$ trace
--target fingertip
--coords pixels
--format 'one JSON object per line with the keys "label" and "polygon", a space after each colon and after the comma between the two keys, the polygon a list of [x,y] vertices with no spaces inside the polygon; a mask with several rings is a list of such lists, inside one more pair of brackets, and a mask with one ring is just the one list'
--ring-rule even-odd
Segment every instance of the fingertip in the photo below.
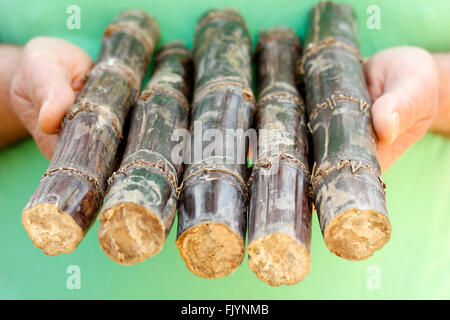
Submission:
{"label": "fingertip", "polygon": [[372,117],[374,129],[378,139],[379,143],[388,145],[393,143],[397,138],[399,134],[400,126],[400,120],[398,112],[395,109],[396,100],[395,96],[389,95],[384,95],[375,101],[373,105],[372,112]]}
{"label": "fingertip", "polygon": [[382,145],[378,145],[378,159],[381,171],[381,172],[385,172],[386,171],[390,168],[394,161],[392,152],[391,147],[392,146],[380,144]]}
{"label": "fingertip", "polygon": [[59,129],[62,121],[65,115],[67,110],[74,101],[75,99],[75,95],[72,89],[66,84],[57,91],[55,89],[50,95],[43,103],[40,109],[38,123],[41,131],[47,134],[52,134],[56,133]]}
{"label": "fingertip", "polygon": [[43,142],[40,146],[39,144],[39,148],[44,156],[45,157],[49,160],[51,160],[52,157],[55,149],[58,137],[59,136],[53,135],[46,137],[45,142]]}

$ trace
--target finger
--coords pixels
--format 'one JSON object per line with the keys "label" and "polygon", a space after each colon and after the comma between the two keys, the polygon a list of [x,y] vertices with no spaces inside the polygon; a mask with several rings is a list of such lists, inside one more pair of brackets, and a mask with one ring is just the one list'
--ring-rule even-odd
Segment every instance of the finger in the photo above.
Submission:
{"label": "finger", "polygon": [[59,128],[68,108],[75,102],[75,94],[71,86],[65,79],[60,79],[57,75],[49,79],[45,86],[36,93],[36,98],[32,100],[45,100],[39,103],[41,106],[39,113],[39,117],[38,121],[39,127],[44,133],[51,134],[55,133]]}
{"label": "finger", "polygon": [[36,126],[35,130],[32,131],[32,133],[33,137],[36,142],[38,147],[41,151],[41,152],[46,158],[50,160],[52,158],[56,145],[58,138],[59,137],[55,134],[50,135],[42,132],[38,126]]}
{"label": "finger", "polygon": [[49,135],[46,139],[38,142],[38,147],[41,151],[44,156],[48,159],[51,160],[52,157],[55,149],[58,138],[58,136],[56,135]]}
{"label": "finger", "polygon": [[400,130],[400,116],[397,111],[396,106],[398,102],[396,94],[385,94],[376,100],[373,105],[372,110],[372,118],[374,129],[376,133],[379,143],[384,144],[390,144],[394,142],[397,138],[399,134]]}
{"label": "finger", "polygon": [[366,61],[363,66],[367,84],[371,98],[375,100],[382,95],[384,89],[385,73],[385,69],[382,67],[380,65],[379,59],[372,58]]}

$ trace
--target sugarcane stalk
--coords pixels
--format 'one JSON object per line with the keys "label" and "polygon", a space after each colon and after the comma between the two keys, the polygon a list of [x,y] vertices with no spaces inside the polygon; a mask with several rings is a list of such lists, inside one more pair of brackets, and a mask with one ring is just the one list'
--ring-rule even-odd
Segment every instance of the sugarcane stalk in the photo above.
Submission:
{"label": "sugarcane stalk", "polygon": [[312,175],[312,193],[325,243],[332,253],[349,260],[359,260],[368,258],[390,239],[391,227],[386,209],[384,184],[377,158],[377,142],[372,123],[371,112],[371,100],[365,80],[362,65],[363,60],[359,52],[357,37],[357,22],[353,11],[348,5],[323,2],[315,6],[309,14],[305,52],[297,70],[303,74],[306,88],[307,111],[309,121],[308,126],[311,132],[314,146],[314,164]]}
{"label": "sugarcane stalk", "polygon": [[[217,278],[225,276],[236,270],[243,260],[245,250],[244,245],[246,229],[246,215],[248,192],[244,181],[245,165],[245,153],[242,162],[238,158],[238,151],[246,152],[245,145],[239,151],[237,147],[226,146],[220,141],[219,136],[226,137],[230,132],[235,133],[238,129],[245,132],[251,124],[254,110],[254,98],[251,88],[251,39],[242,17],[234,9],[210,10],[198,22],[194,37],[194,61],[196,69],[195,87],[190,126],[193,156],[185,167],[179,202],[178,233],[176,244],[189,270],[200,277]],[[214,140],[206,138],[212,131],[216,136]],[[209,148],[210,144],[218,141],[219,147]],[[237,146],[239,137],[235,135],[233,145]]]}
{"label": "sugarcane stalk", "polygon": [[309,194],[308,139],[306,130],[305,105],[296,87],[295,66],[301,52],[300,42],[293,30],[285,27],[275,27],[260,32],[255,55],[256,59],[259,91],[255,121],[255,129],[259,132],[258,155],[249,180],[250,195],[248,244],[249,266],[259,279],[273,286],[290,285],[300,282],[310,271],[311,216],[311,204]]}
{"label": "sugarcane stalk", "polygon": [[112,172],[116,155],[117,147],[122,136],[123,125],[129,108],[136,100],[139,94],[142,82],[155,45],[159,38],[158,26],[155,20],[142,11],[128,10],[118,15],[105,31],[100,52],[95,65],[91,71],[85,86],[75,102],[69,109],[62,123],[62,129],[51,161],[36,190],[23,211],[22,220],[24,226],[35,246],[41,249],[48,255],[73,252],[91,226],[102,203],[106,187],[106,180]]}
{"label": "sugarcane stalk", "polygon": [[172,151],[178,142],[171,139],[173,133],[180,129],[187,129],[189,108],[188,99],[189,87],[192,68],[190,51],[179,41],[173,41],[162,46],[156,54],[155,71],[141,95],[137,104],[131,111],[130,130],[124,156],[120,167],[111,177],[107,195],[99,218],[101,223],[98,233],[98,238],[102,249],[111,259],[121,264],[135,264],[155,255],[160,251],[172,226],[176,211],[178,190],[178,181],[181,169],[181,163],[172,158]]}

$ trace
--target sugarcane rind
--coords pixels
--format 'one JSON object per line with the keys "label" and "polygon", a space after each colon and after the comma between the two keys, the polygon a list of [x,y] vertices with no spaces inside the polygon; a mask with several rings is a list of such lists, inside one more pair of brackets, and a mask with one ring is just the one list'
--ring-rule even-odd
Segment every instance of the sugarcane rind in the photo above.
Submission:
{"label": "sugarcane rind", "polygon": [[100,117],[106,120],[116,133],[120,140],[123,136],[123,132],[122,128],[120,124],[121,122],[118,117],[115,113],[111,111],[109,107],[100,105],[86,100],[82,100],[84,101],[79,101],[70,107],[66,116],[66,119],[72,119],[78,114],[82,112],[96,113]]}
{"label": "sugarcane rind", "polygon": [[311,108],[309,115],[309,123],[314,122],[318,115],[319,111],[329,108],[332,110],[338,107],[337,104],[338,101],[345,101],[359,104],[359,109],[362,115],[370,115],[370,112],[372,105],[368,102],[361,98],[357,97],[347,94],[333,94],[326,98],[324,102],[318,104]]}
{"label": "sugarcane rind", "polygon": [[228,92],[231,90],[235,90],[237,94],[241,94],[245,100],[252,103],[252,106],[254,109],[255,99],[253,92],[251,88],[244,84],[235,77],[221,77],[207,82],[200,87],[196,89],[193,104],[194,105],[198,104],[201,100],[210,94],[216,94],[221,92],[220,90]]}
{"label": "sugarcane rind", "polygon": [[297,68],[299,73],[303,75],[305,72],[305,65],[310,58],[321,53],[326,49],[334,47],[343,49],[355,55],[362,65],[364,63],[364,59],[361,54],[357,46],[349,41],[335,37],[330,36],[316,42],[309,43],[307,47],[305,48],[305,52],[298,64]]}
{"label": "sugarcane rind", "polygon": [[249,198],[247,185],[244,181],[242,177],[237,173],[227,169],[218,167],[218,165],[214,166],[200,166],[199,164],[200,169],[194,170],[190,172],[186,172],[182,182],[178,188],[179,193],[180,192],[189,185],[197,182],[198,180],[203,179],[205,174],[212,173],[216,173],[228,175],[226,181],[237,187],[240,193],[247,199]]}
{"label": "sugarcane rind", "polygon": [[299,39],[292,28],[284,26],[276,26],[268,29],[262,30],[259,32],[257,45],[255,49],[255,55],[265,46],[269,44],[274,41],[289,41],[291,46],[295,46],[297,50],[301,50],[301,44]]}
{"label": "sugarcane rind", "polygon": [[127,171],[134,169],[135,167],[139,167],[156,169],[161,172],[163,176],[167,179],[172,188],[175,193],[178,193],[178,187],[177,189],[178,179],[178,175],[175,169],[168,160],[161,160],[156,163],[143,160],[133,160],[133,161],[122,167],[111,175],[111,176],[108,180],[108,184],[111,185],[115,182],[114,181],[118,175],[127,175]]}
{"label": "sugarcane rind", "polygon": [[192,52],[187,48],[184,40],[173,40],[171,41],[166,43],[161,46],[158,50],[155,56],[155,63],[157,63],[168,56],[178,55],[191,59],[192,57]]}
{"label": "sugarcane rind", "polygon": [[180,102],[186,111],[189,111],[189,104],[186,98],[182,93],[175,89],[168,87],[154,86],[152,86],[147,88],[143,91],[142,92],[139,99],[144,102],[148,101],[154,94],[159,93],[170,96]]}
{"label": "sugarcane rind", "polygon": [[245,21],[239,13],[237,9],[233,8],[224,8],[220,10],[212,9],[206,12],[200,19],[196,25],[195,33],[201,28],[205,26],[205,24],[209,23],[214,20],[218,20],[220,19],[224,20],[233,21],[237,23],[243,27],[249,35],[249,33]]}
{"label": "sugarcane rind", "polygon": [[[104,32],[104,37],[108,37],[115,33],[119,31],[125,32],[132,35],[134,37],[140,42],[141,42],[145,49],[147,53],[152,52],[155,46],[155,43],[152,37],[148,35],[145,31],[131,24],[124,22],[114,22],[108,25]],[[158,29],[158,24],[156,23],[153,25]],[[159,30],[155,33],[159,34]],[[156,39],[159,40],[159,37]],[[151,20],[154,21],[154,19]]]}
{"label": "sugarcane rind", "polygon": [[314,163],[313,169],[311,175],[311,193],[315,194],[318,187],[329,174],[335,171],[344,169],[345,168],[351,168],[351,174],[355,174],[358,170],[363,169],[367,171],[371,174],[376,177],[380,184],[382,192],[385,193],[386,185],[381,176],[380,168],[376,168],[369,164],[354,160],[348,159],[342,159],[337,161],[335,165],[331,164],[335,161],[325,162],[318,168],[316,168],[316,163]]}
{"label": "sugarcane rind", "polygon": [[252,165],[252,173],[246,185],[250,185],[258,174],[258,170],[261,168],[270,168],[274,163],[278,164],[280,160],[281,161],[286,161],[290,163],[303,173],[309,184],[310,180],[310,172],[307,165],[302,161],[298,159],[293,155],[285,153],[279,153],[281,154],[270,155],[263,157],[258,158],[256,162]]}
{"label": "sugarcane rind", "polygon": [[291,101],[295,103],[302,113],[305,112],[305,105],[303,101],[303,99],[299,98],[298,94],[294,94],[287,91],[283,91],[279,92],[280,91],[276,92],[272,92],[267,94],[260,94],[260,95],[257,102],[257,108],[261,105],[271,101],[274,100],[276,101],[285,100]]}
{"label": "sugarcane rind", "polygon": [[59,173],[70,175],[73,174],[77,174],[81,176],[94,186],[96,192],[100,195],[99,198],[103,198],[104,194],[104,184],[100,182],[97,178],[82,170],[74,168],[68,167],[59,167],[57,168],[51,169],[47,169],[41,179],[41,183],[46,177],[49,177],[58,172]]}

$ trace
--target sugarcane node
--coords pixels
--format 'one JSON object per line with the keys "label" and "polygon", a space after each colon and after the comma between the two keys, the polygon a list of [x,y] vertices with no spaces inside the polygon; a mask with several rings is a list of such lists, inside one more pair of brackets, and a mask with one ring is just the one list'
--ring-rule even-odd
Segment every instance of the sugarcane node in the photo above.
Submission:
{"label": "sugarcane node", "polygon": [[219,10],[212,9],[207,12],[201,17],[196,26],[196,33],[200,29],[206,24],[214,20],[218,20],[233,21],[239,24],[244,27],[249,36],[249,33],[244,20],[237,9],[232,7],[230,8],[223,8]]}
{"label": "sugarcane node", "polygon": [[144,90],[141,94],[140,99],[145,102],[146,101],[151,97],[153,93],[158,92],[165,93],[163,94],[169,95],[176,99],[181,103],[184,108],[186,112],[189,111],[189,104],[185,96],[177,90],[166,87],[164,87],[166,88],[153,86]]}
{"label": "sugarcane node", "polygon": [[69,175],[74,174],[78,174],[91,183],[95,186],[95,190],[100,196],[100,198],[103,198],[104,194],[104,187],[103,183],[101,183],[94,177],[93,177],[86,172],[78,169],[72,168],[63,168],[59,167],[61,168],[50,169],[52,170],[47,170],[44,174],[41,179],[41,181],[45,180],[46,177],[50,177],[56,173],[66,174]]}
{"label": "sugarcane node", "polygon": [[[260,44],[264,42],[286,40],[290,42],[289,46],[294,46],[300,53],[301,49],[301,45],[300,41],[297,37],[293,29],[285,26],[276,26],[271,28],[268,30],[261,30],[258,35],[258,43]],[[257,43],[257,46],[255,50],[255,55],[259,49],[260,51],[260,45],[259,47]]]}
{"label": "sugarcane node", "polygon": [[[136,168],[134,167],[154,168],[159,169],[166,178],[175,192],[177,192],[178,188],[178,184],[177,173],[176,169],[166,160],[166,161],[161,160],[156,163],[143,160],[133,160],[133,161],[120,168],[112,174],[108,180],[108,185],[112,185],[118,175],[127,175],[127,171]],[[161,163],[164,162],[164,165]]]}
{"label": "sugarcane node", "polygon": [[111,72],[116,72],[120,74],[125,80],[126,78],[127,83],[131,84],[135,90],[136,93],[140,91],[141,80],[131,68],[116,60],[117,59],[110,58],[109,60],[98,63],[91,69],[90,73],[93,77],[95,74],[100,75],[106,71]]}
{"label": "sugarcane node", "polygon": [[299,160],[293,155],[285,153],[281,153],[277,155],[268,155],[258,159],[252,167],[252,173],[247,181],[247,185],[250,185],[255,177],[258,169],[261,167],[266,168],[271,168],[273,161],[279,161],[284,160],[290,162],[303,172],[308,183],[310,183],[310,179],[312,179],[310,172],[307,165],[303,162]]}
{"label": "sugarcane node", "polygon": [[310,58],[318,54],[322,51],[333,47],[342,49],[348,51],[356,56],[362,65],[364,65],[364,59],[361,54],[358,48],[352,43],[348,42],[344,39],[340,39],[333,37],[328,37],[324,39],[317,42],[308,44],[305,50],[303,57],[302,57],[298,66],[300,74],[304,74],[305,69],[305,65]]}
{"label": "sugarcane node", "polygon": [[159,33],[156,21],[145,13],[132,10],[120,13],[111,23],[104,35],[98,58],[74,104],[70,107],[62,123],[61,130],[51,161],[47,170],[23,211],[22,222],[35,246],[41,249],[48,255],[73,252],[93,224],[103,201],[108,178],[113,171],[118,145],[122,136],[123,126],[129,109],[137,99],[143,77],[152,53],[152,49],[159,39]]}
{"label": "sugarcane node", "polygon": [[130,34],[141,42],[147,52],[148,53],[152,52],[154,48],[154,43],[151,36],[149,36],[139,28],[131,24],[127,23],[114,23],[109,25],[104,32],[104,37],[109,37],[113,34],[120,31],[125,32]]}
{"label": "sugarcane node", "polygon": [[249,198],[247,185],[244,181],[242,177],[237,173],[223,168],[213,167],[205,167],[207,168],[202,168],[198,170],[193,170],[189,171],[184,178],[179,188],[180,192],[186,186],[188,182],[193,181],[197,178],[209,173],[217,173],[226,174],[232,178],[227,181],[238,187],[238,189],[243,196],[247,199]]}
{"label": "sugarcane node", "polygon": [[369,111],[371,108],[371,104],[361,98],[352,96],[348,94],[338,94],[336,95],[331,95],[330,97],[326,98],[324,102],[318,104],[313,108],[311,108],[309,115],[309,122],[315,121],[315,120],[319,112],[324,109],[329,108],[332,110],[337,107],[337,101],[345,101],[355,103],[357,104],[358,110],[361,114],[365,115],[369,115]]}
{"label": "sugarcane node", "polygon": [[295,95],[289,92],[271,92],[273,93],[262,94],[258,99],[257,103],[257,107],[272,100],[290,100],[294,101],[297,106],[301,111],[301,112],[305,112],[305,105],[302,99]]}
{"label": "sugarcane node", "polygon": [[377,178],[381,185],[383,192],[386,187],[386,185],[382,179],[380,171],[374,168],[370,164],[365,164],[361,161],[356,161],[348,159],[342,159],[337,161],[336,165],[331,165],[330,162],[326,162],[314,171],[311,177],[312,190],[313,194],[317,188],[329,174],[337,170],[341,170],[345,168],[350,168],[352,174],[355,174],[359,169],[367,170],[371,174]]}
{"label": "sugarcane node", "polygon": [[186,46],[184,41],[180,40],[172,40],[174,41],[170,41],[170,48],[165,47],[166,44],[162,45],[158,51],[155,57],[155,63],[157,63],[163,59],[167,56],[172,55],[179,55],[190,60],[192,59],[192,53]]}
{"label": "sugarcane node", "polygon": [[227,77],[222,77],[224,78],[215,79],[211,81],[206,83],[200,88],[196,89],[193,104],[194,105],[203,99],[208,95],[215,89],[218,89],[223,91],[232,92],[237,94],[241,93],[245,100],[249,102],[255,103],[255,98],[252,89],[238,81],[233,78]]}
{"label": "sugarcane node", "polygon": [[104,106],[84,100],[77,102],[69,108],[66,114],[65,119],[72,119],[78,114],[82,112],[86,112],[95,113],[100,117],[101,117],[110,123],[112,127],[115,131],[120,140],[123,136],[122,129],[120,123],[122,122],[118,119],[117,115],[110,111],[108,107]]}

